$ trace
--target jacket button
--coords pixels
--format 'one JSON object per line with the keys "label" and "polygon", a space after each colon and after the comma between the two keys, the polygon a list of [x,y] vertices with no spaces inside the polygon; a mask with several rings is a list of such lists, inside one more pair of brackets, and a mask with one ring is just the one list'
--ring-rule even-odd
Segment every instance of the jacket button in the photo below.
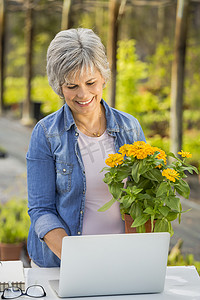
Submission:
{"label": "jacket button", "polygon": [[80,212],[81,216],[83,213],[82,209]]}
{"label": "jacket button", "polygon": [[83,190],[83,194],[85,194],[85,190]]}
{"label": "jacket button", "polygon": [[64,167],[63,172],[64,173],[66,173],[66,169]]}
{"label": "jacket button", "polygon": [[81,233],[79,230],[77,234],[80,235]]}
{"label": "jacket button", "polygon": [[79,133],[77,132],[74,134],[77,136],[79,136]]}

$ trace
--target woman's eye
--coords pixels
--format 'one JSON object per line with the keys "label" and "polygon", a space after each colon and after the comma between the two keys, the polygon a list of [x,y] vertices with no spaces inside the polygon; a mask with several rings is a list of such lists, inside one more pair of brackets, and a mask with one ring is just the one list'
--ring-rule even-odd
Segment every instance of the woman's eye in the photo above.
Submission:
{"label": "woman's eye", "polygon": [[70,89],[74,89],[78,86],[76,85],[69,86],[68,84],[67,88]]}
{"label": "woman's eye", "polygon": [[91,86],[92,85],[96,82],[88,82],[87,85]]}

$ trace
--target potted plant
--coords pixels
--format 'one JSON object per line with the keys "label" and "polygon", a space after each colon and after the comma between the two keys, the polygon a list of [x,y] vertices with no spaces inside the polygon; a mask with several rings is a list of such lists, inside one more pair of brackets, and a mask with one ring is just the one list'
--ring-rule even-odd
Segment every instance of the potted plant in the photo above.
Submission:
{"label": "potted plant", "polygon": [[23,199],[17,200],[19,199],[12,199],[1,205],[0,206],[0,260],[16,260],[20,259],[21,251],[24,244],[27,240],[30,224],[30,220],[27,211],[27,200]]}
{"label": "potted plant", "polygon": [[[130,144],[123,145],[116,154],[110,154],[105,163],[110,167],[105,167],[102,171],[108,171],[104,177],[104,181],[108,186],[109,190],[113,197],[109,202],[99,209],[99,211],[104,211],[110,208],[112,204],[117,200],[120,204],[120,209],[123,221],[125,219],[125,228],[128,233],[127,219],[131,217],[131,228],[135,228],[135,232],[145,232],[149,231],[160,232],[168,232],[173,235],[172,221],[178,218],[180,223],[181,219],[182,209],[180,197],[189,198],[190,191],[190,187],[184,179],[186,177],[185,170],[192,174],[194,172],[198,173],[197,168],[187,163],[187,158],[191,157],[191,153],[181,151],[177,153],[183,158],[181,160],[172,153],[166,154],[163,150],[141,141]],[[150,222],[150,230],[144,227]],[[168,157],[171,157],[172,162],[168,163]]]}

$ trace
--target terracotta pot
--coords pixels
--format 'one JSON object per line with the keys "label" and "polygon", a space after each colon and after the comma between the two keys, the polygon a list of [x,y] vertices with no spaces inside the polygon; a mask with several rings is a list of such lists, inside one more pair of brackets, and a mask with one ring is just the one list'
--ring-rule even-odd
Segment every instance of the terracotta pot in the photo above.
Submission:
{"label": "terracotta pot", "polygon": [[0,243],[0,260],[4,261],[15,260],[20,260],[21,253],[23,245],[23,243],[14,244]]}
{"label": "terracotta pot", "polygon": [[[133,229],[131,226],[133,222],[133,218],[130,215],[126,214],[124,215],[125,223],[125,233],[137,233],[135,226]],[[145,229],[147,233],[152,232],[151,229],[151,222],[149,219],[145,224]],[[154,226],[155,224],[155,219],[154,221]]]}

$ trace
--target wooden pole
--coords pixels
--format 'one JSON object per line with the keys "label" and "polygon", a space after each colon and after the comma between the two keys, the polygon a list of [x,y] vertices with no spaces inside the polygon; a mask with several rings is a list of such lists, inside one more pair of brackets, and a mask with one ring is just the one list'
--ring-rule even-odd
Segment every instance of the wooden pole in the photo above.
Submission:
{"label": "wooden pole", "polygon": [[26,88],[26,97],[23,104],[22,119],[22,123],[26,125],[31,125],[33,122],[33,116],[32,109],[33,111],[33,106],[31,102],[31,90],[32,70],[32,65],[33,45],[33,11],[32,2],[31,0],[27,0],[26,2],[27,6],[26,11],[26,23],[25,28],[26,50],[26,63],[25,68]]}
{"label": "wooden pole", "polygon": [[119,24],[118,19],[121,2],[122,1],[116,0],[110,0],[109,3],[109,18],[108,39],[107,48],[108,58],[109,62],[111,71],[111,78],[110,83],[108,89],[108,100],[109,104],[113,107],[115,107],[116,87],[116,77],[117,73],[116,64],[117,42],[118,38],[118,26]]}
{"label": "wooden pole", "polygon": [[190,0],[178,0],[177,5],[176,21],[175,36],[175,42],[174,59],[172,65],[171,90],[171,114],[170,118],[171,144],[171,151],[176,154],[181,150],[182,146],[182,135],[183,105],[184,83],[185,57],[186,48],[187,28],[187,20]]}
{"label": "wooden pole", "polygon": [[3,112],[4,108],[3,94],[4,90],[4,63],[5,59],[4,55],[5,51],[4,52],[5,46],[5,0],[0,0],[0,116]]}
{"label": "wooden pole", "polygon": [[70,28],[72,24],[71,23],[71,11],[72,1],[70,0],[63,0],[62,17],[61,26],[61,30],[65,30]]}

